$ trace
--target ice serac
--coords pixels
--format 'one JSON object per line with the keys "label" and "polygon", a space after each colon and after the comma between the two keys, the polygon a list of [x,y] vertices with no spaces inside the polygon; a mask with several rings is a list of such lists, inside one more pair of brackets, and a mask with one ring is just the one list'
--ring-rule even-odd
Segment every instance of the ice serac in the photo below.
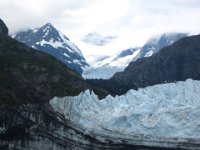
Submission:
{"label": "ice serac", "polygon": [[188,80],[179,82],[162,84],[148,87],[137,91],[133,90],[128,91],[125,95],[113,97],[109,96],[100,101],[94,93],[89,91],[82,93],[78,96],[72,97],[66,97],[60,98],[56,97],[51,100],[50,104],[55,111],[65,116],[65,119],[69,120],[82,127],[85,131],[85,135],[92,135],[97,138],[101,136],[104,138],[108,137],[113,143],[120,142],[116,140],[123,139],[129,144],[136,142],[141,145],[174,148],[181,148],[188,149],[191,145],[195,145],[197,142],[197,148],[200,141],[200,132],[199,128],[200,122],[199,117],[200,119],[200,81],[196,81],[189,78]]}
{"label": "ice serac", "polygon": [[24,43],[33,48],[40,50],[53,56],[72,69],[75,70],[81,74],[83,70],[84,67],[88,66],[87,62],[86,61],[78,47],[71,42],[67,37],[56,29],[52,24],[48,23],[46,24],[40,28],[30,29],[29,30],[16,33],[16,34],[12,36],[17,40]]}

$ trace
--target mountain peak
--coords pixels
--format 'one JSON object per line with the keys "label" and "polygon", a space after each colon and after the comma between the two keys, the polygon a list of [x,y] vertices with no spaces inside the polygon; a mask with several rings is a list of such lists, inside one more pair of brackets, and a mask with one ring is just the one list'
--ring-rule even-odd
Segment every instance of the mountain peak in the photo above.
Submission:
{"label": "mountain peak", "polygon": [[51,23],[47,23],[40,28],[44,28],[55,29],[55,28]]}
{"label": "mountain peak", "polygon": [[52,34],[57,34],[58,37],[59,35],[58,30],[50,23],[48,23],[44,25],[40,28],[38,29],[41,30],[46,36],[51,33]]}
{"label": "mountain peak", "polygon": [[49,22],[44,25],[45,26],[54,26]]}
{"label": "mountain peak", "polygon": [[116,38],[116,36],[112,36],[108,35],[109,36],[104,36],[96,32],[92,32],[88,34],[83,37],[82,40],[83,42],[98,46],[103,46],[109,43],[114,39]]}
{"label": "mountain peak", "polygon": [[14,37],[16,39],[24,43],[33,48],[40,50],[53,56],[62,62],[70,68],[77,71],[77,72],[82,73],[82,68],[88,66],[87,62],[86,61],[78,47],[71,42],[67,37],[56,29],[51,23],[48,23],[43,26],[39,28],[35,29],[30,29],[32,30],[17,33]]}
{"label": "mountain peak", "polygon": [[6,25],[3,21],[3,19],[2,21],[0,17],[0,34],[5,35],[9,34],[8,33],[8,29]]}

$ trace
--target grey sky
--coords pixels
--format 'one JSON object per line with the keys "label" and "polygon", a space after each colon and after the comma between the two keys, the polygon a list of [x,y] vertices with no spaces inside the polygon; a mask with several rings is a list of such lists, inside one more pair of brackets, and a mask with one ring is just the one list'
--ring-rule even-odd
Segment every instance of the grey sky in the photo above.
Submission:
{"label": "grey sky", "polygon": [[[123,49],[133,46],[142,46],[149,37],[166,32],[188,32],[192,34],[198,34],[200,25],[200,0],[0,0],[0,17],[5,21],[9,28],[11,33],[31,27],[38,27],[50,21],[56,27],[70,38],[74,43],[78,45],[85,55],[106,54],[113,54]],[[96,31],[105,35],[117,35],[119,38],[109,45],[100,48],[87,45],[84,45],[81,41],[82,36],[92,31]]]}

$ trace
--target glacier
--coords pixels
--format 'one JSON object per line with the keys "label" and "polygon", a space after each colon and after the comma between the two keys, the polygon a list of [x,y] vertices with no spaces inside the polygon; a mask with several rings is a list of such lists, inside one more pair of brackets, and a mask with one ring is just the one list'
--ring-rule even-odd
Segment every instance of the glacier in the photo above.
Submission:
{"label": "glacier", "polygon": [[[129,48],[131,49],[124,50],[117,54],[113,56],[111,56],[102,60],[100,60],[90,65],[92,66],[86,67],[84,68],[83,73],[82,75],[84,79],[108,79],[112,77],[116,72],[119,72],[124,71],[125,67],[127,67],[129,63],[133,60],[136,60],[139,53],[141,49],[139,48]],[[121,56],[119,55],[128,50],[132,50],[132,54],[127,55],[123,56]]]}
{"label": "glacier", "polygon": [[160,137],[200,138],[200,92],[200,81],[189,79],[185,81],[181,81],[174,83],[169,83],[161,84],[144,88],[137,91],[133,90],[128,91],[125,95],[113,97],[109,95],[105,99],[101,100],[92,92],[88,90],[74,97],[67,96],[62,98],[54,97],[50,102],[51,107],[56,111],[64,115],[66,119],[76,123],[85,128],[85,134],[98,132],[99,133],[108,134],[111,136],[108,131],[112,131],[120,134],[153,136]]}

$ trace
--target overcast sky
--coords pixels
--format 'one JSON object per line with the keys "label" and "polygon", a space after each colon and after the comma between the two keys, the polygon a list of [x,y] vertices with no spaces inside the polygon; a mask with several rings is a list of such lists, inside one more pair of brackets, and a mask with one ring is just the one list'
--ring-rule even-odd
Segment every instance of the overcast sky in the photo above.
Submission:
{"label": "overcast sky", "polygon": [[[5,22],[9,28],[10,32],[11,33],[28,28],[41,26],[46,23],[50,22],[74,42],[82,51],[85,56],[102,54],[111,55],[125,48],[137,46],[141,46],[152,36],[167,32],[188,32],[192,34],[199,34],[200,28],[200,0],[0,0],[0,16]],[[99,47],[88,45],[80,41],[84,35],[94,31],[96,31],[104,35],[114,35],[119,37],[107,46]]]}

